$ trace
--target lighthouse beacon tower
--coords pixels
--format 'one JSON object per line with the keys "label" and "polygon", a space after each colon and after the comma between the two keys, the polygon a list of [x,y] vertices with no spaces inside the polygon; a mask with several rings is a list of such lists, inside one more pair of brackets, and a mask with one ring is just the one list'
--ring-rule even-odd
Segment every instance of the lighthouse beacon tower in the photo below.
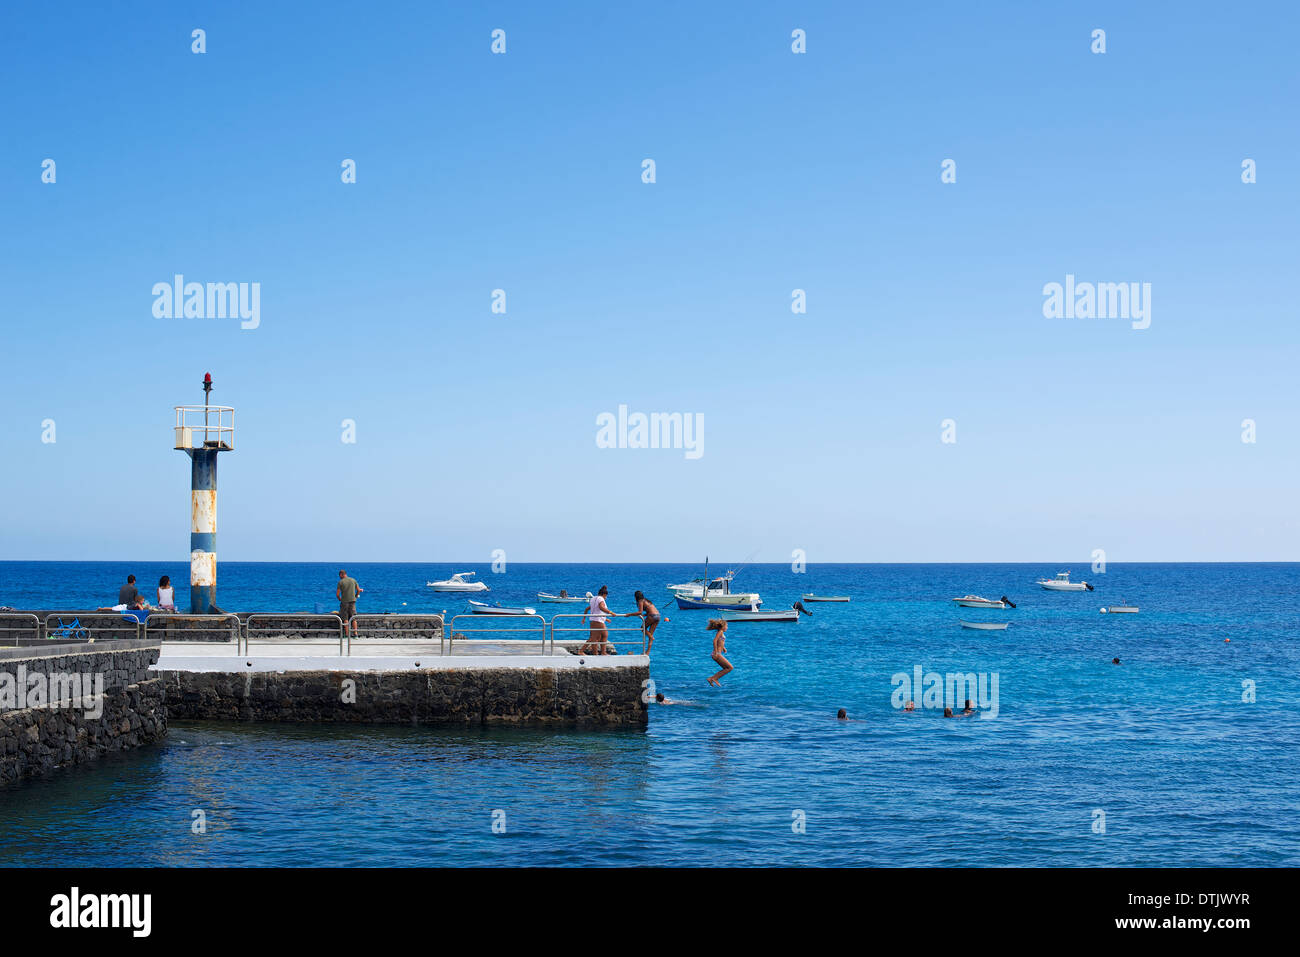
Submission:
{"label": "lighthouse beacon tower", "polygon": [[208,404],[213,381],[210,374],[205,374],[203,382],[204,406],[175,406],[175,449],[185,451],[191,460],[191,538],[190,545],[191,593],[190,610],[192,614],[220,613],[216,600],[217,570],[216,545],[217,489],[217,454],[234,449],[234,408]]}

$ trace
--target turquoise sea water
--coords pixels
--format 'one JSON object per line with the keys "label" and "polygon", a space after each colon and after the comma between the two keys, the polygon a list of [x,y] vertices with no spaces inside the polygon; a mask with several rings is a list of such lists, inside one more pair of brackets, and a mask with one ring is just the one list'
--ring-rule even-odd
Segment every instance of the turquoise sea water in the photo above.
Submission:
{"label": "turquoise sea water", "polygon": [[[474,568],[503,604],[533,604],[537,590],[587,591],[608,584],[614,610],[632,610],[632,590],[643,589],[671,620],[661,627],[651,663],[656,687],[684,704],[651,708],[649,729],[612,731],[270,726],[173,723],[167,743],[0,791],[0,865],[799,865],[1300,865],[1300,830],[1293,808],[1300,786],[1299,564],[1112,564],[1100,575],[1083,565],[811,565],[800,575],[786,565],[746,566],[735,586],[762,592],[767,607],[787,607],[804,591],[851,594],[850,605],[816,604],[799,624],[735,624],[726,639],[735,671],[713,690],[707,613],[675,611],[663,586],[701,574],[693,565],[511,565],[503,576],[484,565],[349,565],[365,590],[359,611],[461,610],[458,599],[426,589],[427,580]],[[150,586],[162,572],[184,582],[184,563],[0,563],[0,605],[73,607],[108,603],[129,570]],[[230,610],[309,610],[332,603],[335,565],[223,563],[220,602]],[[998,675],[998,717],[949,720],[930,709],[907,715],[894,708],[891,675],[923,670]],[[1091,593],[1048,593],[1032,583],[1065,567],[1097,586]],[[945,599],[970,592],[1017,601],[1014,612],[958,611]],[[1006,632],[963,631],[958,616],[1009,618]],[[1100,615],[1098,608],[1125,598],[1142,606],[1137,616]],[[206,834],[191,831],[196,809],[206,815]],[[493,833],[494,812],[504,812],[505,833]],[[1255,701],[1243,701],[1243,682],[1253,682]]]}

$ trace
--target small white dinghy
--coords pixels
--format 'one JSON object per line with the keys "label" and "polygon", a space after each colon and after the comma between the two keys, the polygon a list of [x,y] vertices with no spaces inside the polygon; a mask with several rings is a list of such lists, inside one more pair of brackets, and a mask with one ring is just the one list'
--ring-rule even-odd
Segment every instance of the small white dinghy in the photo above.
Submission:
{"label": "small white dinghy", "polygon": [[840,596],[818,595],[812,593],[802,594],[802,601],[809,602],[850,602],[850,596]]}
{"label": "small white dinghy", "polygon": [[974,621],[960,620],[961,627],[965,629],[993,631],[996,630],[1005,630],[1009,627],[1009,622],[982,621],[978,622]]}
{"label": "small white dinghy", "polygon": [[568,595],[556,595],[540,592],[537,595],[537,601],[545,603],[587,603],[590,599]]}
{"label": "small white dinghy", "polygon": [[475,614],[517,616],[530,616],[536,614],[535,609],[527,607],[505,607],[498,604],[494,605],[467,599],[468,603],[471,607],[471,611]]}
{"label": "small white dinghy", "polygon": [[1099,611],[1104,614],[1109,613],[1124,613],[1135,614],[1139,612],[1139,607],[1135,605],[1131,605],[1126,602],[1121,603],[1121,604],[1103,607]]}
{"label": "small white dinghy", "polygon": [[787,610],[770,610],[730,611],[724,612],[720,617],[729,622],[751,621],[764,622],[797,622],[799,618],[799,611],[792,609]]}

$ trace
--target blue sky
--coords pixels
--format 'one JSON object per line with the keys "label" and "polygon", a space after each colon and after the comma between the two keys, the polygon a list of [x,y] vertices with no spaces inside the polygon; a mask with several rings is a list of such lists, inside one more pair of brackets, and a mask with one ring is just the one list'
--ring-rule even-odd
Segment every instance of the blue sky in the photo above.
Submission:
{"label": "blue sky", "polygon": [[[221,461],[218,556],[231,560],[484,561],[499,547],[514,561],[786,561],[800,547],[810,561],[1087,561],[1097,547],[1111,560],[1298,560],[1297,236],[1300,190],[1299,68],[1291,46],[1300,17],[1292,5],[1130,4],[203,4],[9,6],[0,25],[0,258],[7,360],[0,384],[0,487],[7,505],[0,559],[183,559],[188,553],[188,459],[171,448],[171,406],[198,401],[203,372],[217,380],[213,400],[237,407],[238,447]],[[1086,281],[1151,283],[1151,328],[1116,319],[1045,319],[1041,289],[1072,274]],[[178,273],[195,282],[260,282],[262,322],[154,317],[152,287]],[[703,415],[705,453],[596,447],[596,417],[619,408]],[[1257,161],[1258,183],[1241,183],[1242,159]],[[807,314],[790,312],[793,289],[807,290]],[[792,29],[807,31],[807,54],[791,53]],[[207,53],[191,53],[192,29],[206,29]],[[494,28],[506,30],[506,55],[489,51]],[[357,183],[339,181],[344,158],[357,161]],[[940,163],[955,160],[957,183],[940,183]],[[341,442],[341,420],[355,420],[357,443]],[[1106,54],[1089,51],[1095,28],[1106,30]],[[641,182],[642,159],[656,160],[656,183]],[[56,160],[57,182],[41,183],[43,159]],[[507,293],[506,315],[489,311],[496,288]],[[1244,418],[1257,422],[1257,442],[1241,442]],[[41,443],[43,419],[55,420],[57,442]],[[951,417],[958,441],[939,441]]]}

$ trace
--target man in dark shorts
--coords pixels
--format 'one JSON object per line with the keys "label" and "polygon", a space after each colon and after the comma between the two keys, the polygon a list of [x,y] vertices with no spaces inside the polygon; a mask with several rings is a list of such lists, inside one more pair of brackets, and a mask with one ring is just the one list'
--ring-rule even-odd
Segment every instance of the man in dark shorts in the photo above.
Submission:
{"label": "man in dark shorts", "polygon": [[356,628],[354,620],[356,613],[356,604],[358,596],[363,590],[354,579],[350,578],[345,570],[339,570],[339,583],[336,588],[336,595],[340,603],[340,615],[345,623],[351,623],[352,633],[356,634]]}
{"label": "man in dark shorts", "polygon": [[131,606],[135,604],[139,597],[139,592],[135,585],[136,579],[134,575],[128,575],[127,584],[121,587],[119,591],[119,596],[117,604]]}

